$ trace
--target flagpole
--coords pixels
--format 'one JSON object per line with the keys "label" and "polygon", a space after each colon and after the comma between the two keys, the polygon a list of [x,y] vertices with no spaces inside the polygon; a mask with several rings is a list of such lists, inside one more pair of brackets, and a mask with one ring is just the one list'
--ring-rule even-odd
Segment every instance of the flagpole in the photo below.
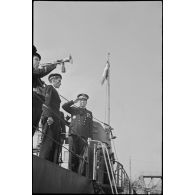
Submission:
{"label": "flagpole", "polygon": [[110,60],[109,62],[110,58],[109,60],[110,56],[110,53],[108,53],[108,55],[107,62],[109,67],[108,70],[108,74],[107,83],[108,89],[107,87],[108,91],[108,124],[110,127]]}

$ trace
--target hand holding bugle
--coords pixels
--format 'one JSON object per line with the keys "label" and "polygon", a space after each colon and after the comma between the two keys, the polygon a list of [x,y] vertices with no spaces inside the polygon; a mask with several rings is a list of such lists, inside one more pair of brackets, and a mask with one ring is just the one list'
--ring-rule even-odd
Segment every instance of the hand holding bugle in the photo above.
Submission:
{"label": "hand holding bugle", "polygon": [[65,67],[65,63],[68,62],[72,64],[73,64],[73,60],[71,55],[69,55],[69,58],[65,58],[60,60],[58,60],[52,63],[45,63],[40,65],[43,67],[45,67],[49,65],[61,65],[62,66],[61,69],[62,73],[65,73],[66,71]]}

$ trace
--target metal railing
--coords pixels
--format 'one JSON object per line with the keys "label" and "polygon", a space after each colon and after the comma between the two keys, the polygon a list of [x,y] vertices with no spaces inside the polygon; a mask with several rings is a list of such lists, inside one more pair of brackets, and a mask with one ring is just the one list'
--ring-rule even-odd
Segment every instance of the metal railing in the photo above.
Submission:
{"label": "metal railing", "polygon": [[130,193],[131,191],[131,183],[129,178],[128,175],[123,167],[123,165],[117,161],[114,161],[115,167],[115,172],[114,172],[116,180],[116,184],[118,188],[120,188],[125,189],[123,190],[127,193]]}
{"label": "metal railing", "polygon": [[101,142],[102,141],[94,140],[93,140],[89,138],[88,140],[88,144],[89,146],[92,142],[93,144],[93,161],[92,176],[92,180],[97,180],[97,162],[98,158],[97,153],[97,149],[101,149],[103,154],[103,159],[106,166],[106,169],[109,181],[110,187],[113,195],[114,194],[118,194],[118,192],[115,178],[114,173],[113,165],[112,164],[109,154],[106,144]]}

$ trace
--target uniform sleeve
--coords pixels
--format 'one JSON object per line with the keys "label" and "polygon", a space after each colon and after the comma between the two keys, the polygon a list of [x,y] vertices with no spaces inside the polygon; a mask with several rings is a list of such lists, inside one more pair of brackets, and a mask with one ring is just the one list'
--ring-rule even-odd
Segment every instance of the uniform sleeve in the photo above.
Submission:
{"label": "uniform sleeve", "polygon": [[52,64],[47,66],[42,69],[33,69],[33,77],[36,78],[41,78],[47,75],[53,70],[56,68],[56,65]]}
{"label": "uniform sleeve", "polygon": [[71,106],[75,103],[74,102],[73,99],[72,101],[70,101],[62,105],[62,108],[67,112],[73,115],[74,114],[76,113],[76,108]]}
{"label": "uniform sleeve", "polygon": [[91,116],[91,119],[89,127],[90,131],[90,136],[93,140],[93,135],[92,137],[93,133],[93,116],[92,112],[90,112]]}
{"label": "uniform sleeve", "polygon": [[44,115],[46,117],[52,117],[53,115],[53,113],[51,109],[51,99],[53,91],[52,86],[47,86],[45,90],[45,107],[43,104],[43,111],[42,115]]}

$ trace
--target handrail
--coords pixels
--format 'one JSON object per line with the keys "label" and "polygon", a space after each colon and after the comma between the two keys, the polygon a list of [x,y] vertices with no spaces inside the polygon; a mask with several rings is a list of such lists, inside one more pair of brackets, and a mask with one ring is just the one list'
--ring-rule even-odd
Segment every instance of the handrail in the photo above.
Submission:
{"label": "handrail", "polygon": [[119,162],[115,160],[115,162],[121,166],[122,170],[124,170],[124,171],[127,176],[129,180],[130,181],[129,177],[124,168],[123,169],[123,165]]}
{"label": "handrail", "polygon": [[[117,190],[115,178],[113,172],[114,172],[113,169],[110,159],[110,157],[105,143],[101,143],[103,142],[97,140],[93,140],[89,138],[88,140],[88,144],[90,144],[90,142],[94,142],[98,144],[100,145],[98,146],[101,146],[103,154],[104,160],[106,167],[109,180],[112,193],[113,195],[114,193],[114,188],[115,188],[115,193],[118,194],[118,191]],[[97,172],[96,171],[97,166],[94,166],[94,163],[93,166],[93,172]],[[114,187],[113,189],[112,180],[114,184]],[[106,160],[106,156],[107,154],[107,158]],[[108,158],[108,163],[107,161]],[[111,171],[111,176],[110,174]],[[94,162],[96,162],[95,160]],[[110,171],[109,169],[110,167]],[[94,156],[95,158],[95,155]]]}
{"label": "handrail", "polygon": [[117,163],[115,173],[117,185],[119,187],[124,187],[126,186],[126,182],[128,182],[128,191],[130,191],[131,185],[130,179],[129,179],[128,175],[123,167],[123,166],[120,162],[116,161],[114,162]]}
{"label": "handrail", "polygon": [[70,152],[77,157],[81,159],[87,163],[89,162],[87,161],[81,156],[80,156],[71,150],[67,148],[53,138],[49,136],[45,133],[39,130],[38,127],[35,127],[33,124],[34,128],[36,128],[37,132],[38,131],[42,134],[49,138],[49,139],[53,141],[58,145],[64,148],[68,151]]}
{"label": "handrail", "polygon": [[109,164],[111,168],[111,172],[114,183],[115,191],[116,189],[116,194],[118,194],[118,191],[117,191],[115,178],[113,172],[114,172],[113,167],[111,164],[109,154],[107,149],[104,145],[104,148],[106,151],[108,158]]}
{"label": "handrail", "polygon": [[104,149],[102,147],[103,151],[102,149],[103,153],[104,159],[106,166],[107,171],[109,179],[110,185],[112,192],[113,195],[114,193],[112,183],[110,176],[110,175],[107,162]]}

